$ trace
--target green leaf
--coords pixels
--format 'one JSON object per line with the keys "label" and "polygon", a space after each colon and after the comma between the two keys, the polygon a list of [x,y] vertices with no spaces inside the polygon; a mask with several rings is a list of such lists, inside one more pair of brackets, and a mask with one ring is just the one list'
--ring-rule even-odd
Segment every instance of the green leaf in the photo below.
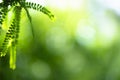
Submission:
{"label": "green leaf", "polygon": [[54,15],[46,8],[39,4],[34,3],[30,2],[26,2],[25,5],[27,8],[31,8],[35,10],[39,11],[47,15],[50,19],[54,20]]}

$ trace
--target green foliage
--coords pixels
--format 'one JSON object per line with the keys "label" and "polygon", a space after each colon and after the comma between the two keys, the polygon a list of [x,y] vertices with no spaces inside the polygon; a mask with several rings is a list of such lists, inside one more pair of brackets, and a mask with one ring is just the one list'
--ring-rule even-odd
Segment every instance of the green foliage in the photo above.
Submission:
{"label": "green foliage", "polygon": [[29,2],[25,2],[27,3],[25,4],[27,8],[31,8],[35,10],[40,11],[47,15],[52,19],[54,18],[54,16],[51,12],[41,5],[39,4]]}
{"label": "green foliage", "polygon": [[6,16],[7,12],[7,8],[6,7],[4,8],[0,8],[0,30],[2,27],[1,26]]}
{"label": "green foliage", "polygon": [[[1,57],[6,55],[6,54],[9,50],[10,54],[10,67],[11,69],[15,69],[16,65],[15,66],[16,60],[16,44],[17,46],[20,30],[20,21],[21,17],[20,16],[22,8],[23,10],[24,8],[26,12],[31,24],[31,28],[32,26],[32,22],[31,17],[29,13],[28,8],[30,8],[41,12],[47,15],[52,19],[54,18],[54,17],[51,12],[41,5],[39,4],[28,2],[27,2],[24,0],[3,0],[2,4],[1,2],[0,5],[0,32],[2,29],[3,22],[4,22],[8,12],[10,11],[14,12],[12,14],[13,17],[11,25],[9,26],[3,41],[1,46],[0,49],[0,55]],[[32,28],[32,33],[34,33],[32,27],[31,30]]]}

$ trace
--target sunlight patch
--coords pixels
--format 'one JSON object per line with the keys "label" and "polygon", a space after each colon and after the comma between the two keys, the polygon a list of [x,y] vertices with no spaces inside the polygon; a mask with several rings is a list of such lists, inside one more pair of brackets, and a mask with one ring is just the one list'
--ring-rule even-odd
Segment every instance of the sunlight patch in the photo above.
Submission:
{"label": "sunlight patch", "polygon": [[76,33],[76,35],[78,42],[82,45],[90,47],[88,46],[95,46],[93,44],[95,43],[96,31],[92,25],[88,24],[85,22],[82,21],[78,23],[78,27]]}
{"label": "sunlight patch", "polygon": [[[46,2],[48,2],[49,5],[50,3],[50,6],[57,8],[61,10],[71,9],[76,10],[80,9],[82,6],[84,1],[82,0],[51,0]],[[54,5],[53,3],[54,1]]]}

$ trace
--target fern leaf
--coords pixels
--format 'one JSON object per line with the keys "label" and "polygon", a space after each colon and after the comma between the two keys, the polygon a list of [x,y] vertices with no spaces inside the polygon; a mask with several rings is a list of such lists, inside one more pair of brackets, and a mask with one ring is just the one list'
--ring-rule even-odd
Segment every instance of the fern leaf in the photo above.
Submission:
{"label": "fern leaf", "polygon": [[14,70],[16,67],[16,47],[18,40],[19,32],[20,28],[19,30],[20,26],[20,20],[21,16],[20,18],[21,10],[22,8],[20,6],[16,6],[14,10],[15,10],[15,21],[16,25],[15,23],[15,29],[12,40],[13,40],[12,43],[11,47],[10,48],[10,63],[9,61],[10,65],[10,68]]}
{"label": "fern leaf", "polygon": [[11,25],[11,27],[9,27],[9,28],[4,39],[4,41],[1,47],[2,48],[0,52],[1,57],[2,56],[5,56],[8,50],[11,45],[12,40],[11,42],[15,29],[15,21],[14,19]]}
{"label": "fern leaf", "polygon": [[39,11],[47,15],[47,17],[48,15],[50,19],[54,19],[54,16],[49,10],[42,6],[42,5],[30,2],[26,2],[25,5],[27,8],[31,8],[35,10]]}
{"label": "fern leaf", "polygon": [[2,24],[6,16],[8,11],[7,12],[7,8],[1,8],[0,11],[0,31],[2,28]]}
{"label": "fern leaf", "polygon": [[15,33],[15,41],[17,45],[17,43],[18,38],[20,31],[20,25],[21,13],[22,8],[20,6],[16,6],[15,9],[15,18],[16,22]]}

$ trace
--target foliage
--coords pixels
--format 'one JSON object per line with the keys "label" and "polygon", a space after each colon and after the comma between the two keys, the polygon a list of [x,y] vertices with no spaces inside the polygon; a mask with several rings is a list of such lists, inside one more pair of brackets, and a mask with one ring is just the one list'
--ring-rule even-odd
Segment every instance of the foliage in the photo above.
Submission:
{"label": "foliage", "polygon": [[30,8],[41,12],[45,14],[51,18],[52,20],[54,17],[51,12],[44,7],[42,5],[30,2],[26,2],[25,0],[3,0],[1,4],[0,2],[0,28],[1,34],[3,29],[2,27],[3,23],[7,17],[6,17],[9,12],[12,11],[12,14],[10,26],[8,26],[8,29],[4,38],[4,40],[0,48],[0,55],[1,57],[6,55],[6,54],[9,50],[10,54],[10,63],[9,61],[10,67],[11,69],[15,69],[16,67],[16,44],[17,46],[20,31],[20,27],[21,13],[22,9],[24,9],[25,10],[28,17],[30,21],[31,25],[31,27],[33,35],[34,37],[34,33],[32,27],[33,26],[32,23],[31,17],[29,13],[28,8]]}

